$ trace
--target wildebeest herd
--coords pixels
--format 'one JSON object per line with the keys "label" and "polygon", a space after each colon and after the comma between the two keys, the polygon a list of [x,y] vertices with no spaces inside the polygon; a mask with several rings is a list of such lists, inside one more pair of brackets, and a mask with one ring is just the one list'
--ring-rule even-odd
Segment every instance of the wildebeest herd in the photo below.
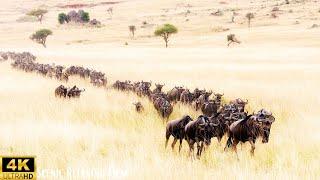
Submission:
{"label": "wildebeest herd", "polygon": [[[171,145],[173,150],[178,139],[180,143],[179,149],[179,153],[181,149],[183,139],[185,139],[189,146],[189,151],[190,155],[194,156],[194,144],[197,143],[197,156],[200,156],[205,146],[209,146],[213,137],[217,138],[219,142],[224,135],[228,136],[227,145],[226,143],[225,149],[232,147],[235,152],[237,152],[236,146],[240,142],[244,143],[248,141],[251,145],[251,153],[253,156],[257,138],[261,137],[263,143],[268,143],[272,123],[276,120],[270,111],[262,109],[256,113],[250,114],[246,112],[225,112],[227,109],[221,109],[217,115],[209,116],[201,115],[194,120],[189,116],[184,116],[180,119],[174,120],[167,123],[166,130],[166,141],[165,146],[166,146],[171,135],[174,139]],[[230,114],[230,116],[224,116],[225,113]]]}
{"label": "wildebeest herd", "polygon": [[42,64],[35,61],[37,57],[28,52],[19,53],[11,52],[0,52],[0,56],[1,56],[3,60],[8,60],[9,58],[13,60],[12,67],[18,69],[22,70],[26,72],[34,72],[42,75],[48,77],[52,78],[54,77],[58,80],[64,81],[68,82],[70,75],[77,75],[81,78],[85,79],[90,78],[90,82],[95,86],[101,87],[102,86],[106,86],[107,82],[107,78],[106,78],[104,73],[94,70],[80,66],[72,66],[65,68],[64,66],[52,64]]}
{"label": "wildebeest herd", "polygon": [[175,87],[166,93],[162,91],[164,84],[155,84],[155,89],[151,90],[152,83],[143,81],[136,82],[132,82],[128,80],[126,81],[116,81],[113,85],[114,88],[123,91],[130,91],[134,92],[139,96],[144,96],[149,98],[152,102],[155,108],[159,113],[161,117],[168,119],[173,110],[173,105],[179,101],[182,103],[191,105],[197,110],[202,110],[203,114],[209,116],[214,115],[218,113],[218,109],[221,108],[221,102],[223,94],[214,93],[215,98],[211,99],[209,97],[212,93],[213,95],[212,91],[207,92],[206,90],[200,90],[197,88],[191,93],[189,89],[181,87]]}
{"label": "wildebeest herd", "polygon": [[[118,80],[111,86],[115,89],[122,91],[130,91],[135,93],[140,97],[146,97],[151,101],[161,117],[168,120],[173,110],[173,106],[178,102],[192,106],[197,111],[201,110],[202,114],[194,120],[188,115],[184,116],[180,119],[174,120],[167,123],[166,130],[166,139],[165,146],[167,146],[170,135],[174,137],[171,146],[173,150],[178,139],[180,143],[179,150],[181,150],[183,138],[186,140],[189,146],[190,154],[194,155],[194,144],[197,143],[197,156],[200,156],[205,147],[210,145],[212,137],[216,137],[219,143],[224,135],[229,136],[224,150],[231,147],[236,151],[236,147],[239,142],[249,142],[251,145],[251,153],[254,154],[255,144],[257,138],[261,137],[263,143],[268,143],[271,126],[275,119],[271,112],[262,109],[256,113],[250,114],[244,110],[247,103],[248,105],[248,100],[236,99],[224,104],[222,98],[224,94],[214,93],[212,91],[202,90],[197,88],[191,91],[187,88],[177,86],[166,92],[163,91],[164,84],[155,84],[155,89],[151,90],[152,82],[143,81],[135,82]],[[59,80],[63,80],[68,81],[70,75],[77,75],[81,78],[86,79],[90,78],[90,83],[98,87],[106,87],[107,79],[104,73],[79,66],[71,66],[67,68],[58,65],[42,64],[35,62],[36,57],[30,53],[26,52],[21,53],[5,52],[0,52],[0,57],[2,61],[11,58],[14,62],[11,64],[13,68],[24,70],[26,72],[34,72],[51,78],[54,77]],[[84,91],[75,86],[70,88],[61,85],[55,89],[55,97],[78,97]],[[142,112],[144,108],[140,101],[134,104],[137,112]],[[210,98],[213,93],[214,97]]]}

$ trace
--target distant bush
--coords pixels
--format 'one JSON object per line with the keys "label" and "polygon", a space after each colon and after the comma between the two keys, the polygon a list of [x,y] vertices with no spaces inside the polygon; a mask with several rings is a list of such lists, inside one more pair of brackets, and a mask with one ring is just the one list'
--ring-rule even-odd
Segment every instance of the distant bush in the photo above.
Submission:
{"label": "distant bush", "polygon": [[41,29],[35,32],[35,33],[31,35],[30,39],[38,43],[44,45],[42,46],[46,47],[46,40],[49,35],[52,35],[52,31],[48,29]]}
{"label": "distant bush", "polygon": [[64,13],[60,13],[58,16],[58,20],[60,24],[68,23],[69,21],[68,16]]}
{"label": "distant bush", "polygon": [[89,22],[90,21],[90,17],[88,12],[84,12],[84,10],[80,15],[81,18],[83,22]]}

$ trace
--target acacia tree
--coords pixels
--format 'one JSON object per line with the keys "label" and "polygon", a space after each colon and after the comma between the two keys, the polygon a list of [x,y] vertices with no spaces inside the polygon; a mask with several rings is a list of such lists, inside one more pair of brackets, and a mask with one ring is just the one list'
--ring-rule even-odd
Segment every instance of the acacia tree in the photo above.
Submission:
{"label": "acacia tree", "polygon": [[30,36],[30,39],[40,44],[42,44],[46,49],[46,40],[49,35],[52,35],[52,31],[48,29],[40,29]]}
{"label": "acacia tree", "polygon": [[251,23],[251,19],[255,18],[254,17],[254,14],[249,12],[249,13],[246,14],[246,18],[248,19],[248,27],[250,28]]}
{"label": "acacia tree", "polygon": [[134,37],[136,29],[137,28],[133,25],[131,25],[129,26],[129,30],[132,34],[132,37]]}
{"label": "acacia tree", "polygon": [[36,17],[41,24],[42,22],[42,21],[44,14],[46,14],[48,11],[44,9],[33,9],[35,10],[31,10],[31,11],[27,13],[27,15]]}
{"label": "acacia tree", "polygon": [[156,36],[160,36],[164,38],[166,48],[168,47],[169,37],[170,35],[178,32],[178,29],[173,25],[169,24],[165,24],[161,26],[156,29],[154,33]]}

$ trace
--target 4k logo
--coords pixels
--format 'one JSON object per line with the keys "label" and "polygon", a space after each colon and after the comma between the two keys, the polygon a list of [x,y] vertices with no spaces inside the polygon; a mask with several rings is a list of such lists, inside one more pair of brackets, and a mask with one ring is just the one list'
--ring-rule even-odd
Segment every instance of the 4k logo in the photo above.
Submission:
{"label": "4k logo", "polygon": [[35,170],[35,158],[33,157],[1,157],[1,166],[0,179],[36,179]]}

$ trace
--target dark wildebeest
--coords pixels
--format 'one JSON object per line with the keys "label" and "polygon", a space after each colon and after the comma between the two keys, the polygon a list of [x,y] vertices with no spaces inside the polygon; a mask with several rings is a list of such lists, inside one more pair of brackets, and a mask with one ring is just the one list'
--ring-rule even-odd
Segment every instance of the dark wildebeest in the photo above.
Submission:
{"label": "dark wildebeest", "polygon": [[173,107],[170,103],[170,102],[166,100],[166,101],[163,102],[160,107],[159,111],[162,118],[169,118],[169,117],[173,111]]}
{"label": "dark wildebeest", "polygon": [[184,91],[184,88],[180,87],[176,87],[174,88],[167,93],[168,99],[168,100],[172,102],[176,102],[180,100],[181,93]]}
{"label": "dark wildebeest", "polygon": [[171,135],[175,138],[174,139],[172,145],[171,144],[172,150],[173,150],[176,143],[179,138],[180,143],[179,148],[179,153],[181,150],[182,144],[182,140],[183,140],[185,136],[184,135],[185,126],[191,121],[192,121],[192,118],[190,116],[186,115],[187,116],[184,116],[180,119],[174,120],[167,123],[166,130],[166,138],[165,147],[167,147],[168,141]]}
{"label": "dark wildebeest", "polygon": [[245,119],[236,121],[237,122],[232,123],[230,127],[229,128],[229,135],[225,149],[228,147],[232,146],[233,150],[237,153],[237,149],[236,147],[239,142],[240,142],[246,143],[248,140],[251,146],[251,155],[254,155],[255,145],[256,140],[258,137],[262,137],[262,141],[263,143],[267,143],[269,139],[270,132],[271,126],[275,119],[271,112],[265,111],[267,110],[262,109],[256,114],[247,116]]}
{"label": "dark wildebeest", "polygon": [[[189,145],[189,155],[195,156],[194,155],[194,143],[197,143],[197,155],[200,156],[201,154],[202,146],[201,142],[203,142],[207,145],[210,145],[211,141],[211,139],[206,132],[206,127],[208,123],[208,118],[202,115],[200,115],[197,119],[197,120],[189,122],[186,126],[185,129],[185,138]],[[200,145],[201,143],[201,147]]]}
{"label": "dark wildebeest", "polygon": [[204,103],[205,102],[209,101],[209,97],[212,93],[212,91],[208,91],[210,92],[205,92],[204,94],[200,95],[198,99],[200,102],[200,108]]}
{"label": "dark wildebeest", "polygon": [[200,96],[206,92],[206,90],[199,90],[197,87],[195,90],[194,88],[193,95],[194,100],[199,98]]}
{"label": "dark wildebeest", "polygon": [[232,104],[236,106],[238,112],[244,112],[246,104],[248,104],[248,100],[245,101],[239,98],[236,99],[231,101],[230,100],[230,104]]}
{"label": "dark wildebeest", "polygon": [[139,83],[136,91],[137,91],[137,95],[140,96],[149,96],[151,95],[151,91],[150,88],[152,84],[152,82],[147,82],[141,81],[140,84]]}
{"label": "dark wildebeest", "polygon": [[58,97],[58,96],[61,97],[66,97],[67,95],[67,91],[68,91],[66,87],[62,85],[61,85],[55,89],[55,96]]}
{"label": "dark wildebeest", "polygon": [[74,86],[67,92],[67,95],[69,98],[74,97],[80,97],[81,92],[84,92],[85,90],[86,89],[80,90],[78,87]]}
{"label": "dark wildebeest", "polygon": [[195,99],[195,101],[193,101],[192,106],[197,112],[201,107],[200,100],[199,99]]}
{"label": "dark wildebeest", "polygon": [[139,113],[143,111],[144,109],[141,103],[142,102],[136,102],[138,103],[133,103],[135,106],[136,111]]}
{"label": "dark wildebeest", "polygon": [[154,101],[153,103],[156,110],[158,111],[162,118],[169,118],[169,117],[171,114],[173,110],[173,107],[170,102],[166,99],[162,97],[157,97]]}
{"label": "dark wildebeest", "polygon": [[156,88],[151,92],[154,93],[161,93],[162,91],[162,87],[163,89],[164,83],[163,85],[161,84],[155,84]]}
{"label": "dark wildebeest", "polygon": [[214,100],[217,105],[219,105],[219,108],[221,106],[222,96],[225,94],[215,93],[214,92],[215,99]]}
{"label": "dark wildebeest", "polygon": [[217,114],[218,108],[219,110],[219,105],[217,105],[215,101],[211,100],[210,101],[204,102],[202,106],[201,105],[201,109],[204,115],[209,116],[211,116]]}
{"label": "dark wildebeest", "polygon": [[192,93],[188,90],[190,89],[186,89],[181,93],[180,97],[180,101],[183,103],[191,103],[193,99]]}

